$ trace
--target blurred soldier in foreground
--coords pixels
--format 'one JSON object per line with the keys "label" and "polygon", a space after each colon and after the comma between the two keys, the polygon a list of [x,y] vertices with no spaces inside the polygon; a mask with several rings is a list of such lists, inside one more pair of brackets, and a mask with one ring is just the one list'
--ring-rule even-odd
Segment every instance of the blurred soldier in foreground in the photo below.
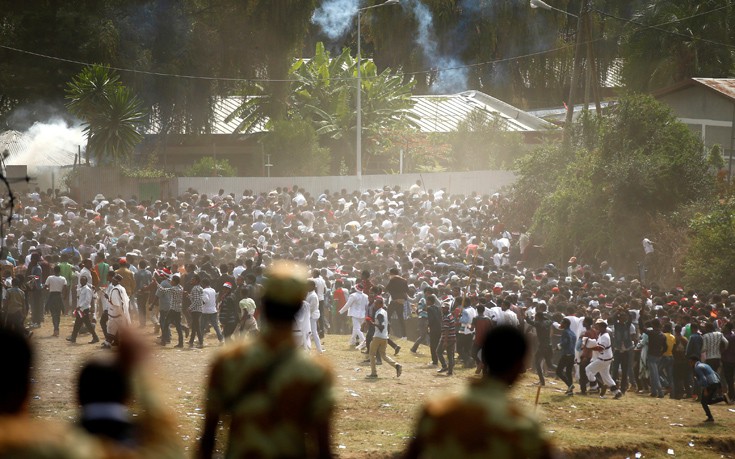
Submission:
{"label": "blurred soldier in foreground", "polygon": [[265,324],[261,333],[255,340],[236,343],[216,358],[212,368],[208,387],[204,429],[198,453],[198,458],[212,458],[218,421],[226,417],[230,418],[229,436],[226,442],[225,458],[328,458],[332,456],[329,441],[330,422],[334,403],[331,391],[332,376],[329,370],[309,359],[308,355],[298,350],[294,341],[292,323],[307,293],[307,269],[299,265],[279,261],[268,271],[262,303]]}
{"label": "blurred soldier in foreground", "polygon": [[145,363],[148,352],[141,336],[134,334],[131,329],[123,329],[118,351],[114,358],[96,359],[86,363],[79,375],[77,397],[81,406],[80,427],[97,439],[103,449],[102,459],[179,459],[185,456],[176,428],[175,418],[167,407],[161,402],[149,376]]}
{"label": "blurred soldier in foreground", "polygon": [[96,443],[81,433],[63,424],[50,421],[31,418],[28,411],[29,405],[31,369],[33,358],[31,347],[26,339],[15,331],[0,328],[0,347],[5,353],[3,361],[3,376],[0,380],[0,458],[5,459],[43,459],[47,458],[94,459],[102,457],[101,451]]}
{"label": "blurred soldier in foreground", "polygon": [[474,381],[462,395],[428,401],[420,414],[413,441],[409,445],[405,458],[508,458],[512,457],[533,458],[551,458],[550,444],[542,437],[540,424],[524,412],[508,397],[508,390],[523,372],[527,346],[524,337],[515,327],[499,326],[489,332],[482,348],[482,359],[485,365],[485,376],[480,380]]}

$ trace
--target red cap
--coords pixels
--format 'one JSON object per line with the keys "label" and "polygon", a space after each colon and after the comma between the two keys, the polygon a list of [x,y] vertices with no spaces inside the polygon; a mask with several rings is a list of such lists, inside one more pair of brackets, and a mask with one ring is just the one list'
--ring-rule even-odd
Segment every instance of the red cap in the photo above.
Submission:
{"label": "red cap", "polygon": [[225,282],[223,285],[223,287],[230,288],[230,289],[232,288],[232,284],[229,282]]}

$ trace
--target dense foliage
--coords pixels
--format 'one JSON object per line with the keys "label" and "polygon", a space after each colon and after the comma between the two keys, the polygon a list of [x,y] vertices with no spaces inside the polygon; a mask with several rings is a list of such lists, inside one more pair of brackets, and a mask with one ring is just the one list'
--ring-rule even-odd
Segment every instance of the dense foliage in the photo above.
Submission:
{"label": "dense foliage", "polygon": [[559,144],[531,154],[518,163],[520,178],[514,191],[514,198],[522,212],[532,216],[532,230],[544,243],[548,258],[562,260],[573,255],[589,260],[611,259],[629,266],[642,257],[641,241],[655,230],[653,223],[658,215],[671,213],[683,205],[711,195],[714,182],[707,163],[703,157],[701,140],[676,119],[669,109],[647,96],[628,96],[623,98],[610,114],[599,119],[584,117],[577,126],[572,145],[568,147]]}
{"label": "dense foliage", "polygon": [[87,143],[86,151],[88,156],[93,156],[99,163],[107,160],[116,163],[128,158],[139,143],[144,139],[140,131],[147,115],[142,107],[142,103],[135,94],[121,83],[116,73],[98,65],[85,68],[68,83],[66,93],[68,102],[67,107],[71,113],[83,120]]}
{"label": "dense foliage", "polygon": [[[343,167],[350,171],[355,170],[356,108],[356,93],[357,59],[350,54],[350,50],[346,48],[334,58],[321,42],[316,45],[314,58],[297,60],[289,70],[290,87],[287,99],[288,110],[278,118],[269,117],[268,113],[274,98],[262,93],[262,87],[253,84],[243,94],[243,103],[227,117],[227,121],[239,120],[238,131],[248,133],[264,125],[270,129],[278,125],[282,128],[289,122],[303,120],[311,125],[321,144],[332,152],[328,159],[332,174],[338,174]],[[363,60],[360,64],[362,73],[361,88],[363,93],[362,114],[363,149],[369,153],[373,140],[387,130],[414,127],[413,114],[409,111],[413,104],[411,97],[412,82],[405,83],[401,72],[393,72],[390,68],[379,72],[373,61]],[[300,125],[296,130],[305,133]],[[275,150],[268,150],[274,153],[282,153]]]}
{"label": "dense foliage", "polygon": [[232,177],[236,175],[236,169],[231,165],[227,159],[217,159],[213,157],[203,157],[185,171],[184,177]]}
{"label": "dense foliage", "polygon": [[[315,43],[327,37],[311,20],[316,8],[330,0],[82,0],[71,2],[40,0],[0,0],[0,121],[8,127],[23,129],[29,120],[17,113],[7,118],[15,107],[29,108],[38,117],[62,109],[63,86],[84,67],[76,62],[100,63],[124,69],[120,79],[140,97],[147,108],[155,107],[163,132],[208,133],[214,97],[230,95],[243,89],[242,79],[258,79],[263,93],[273,97],[266,113],[279,118],[286,112],[289,89],[287,77],[294,58],[312,57]],[[505,0],[402,0],[401,6],[373,9],[362,15],[364,56],[373,59],[380,75],[386,68],[401,69],[406,79],[414,77],[416,93],[478,89],[521,107],[557,106],[567,97],[576,33],[576,18],[559,12],[530,8],[527,1]],[[726,76],[732,73],[732,23],[735,8],[726,8],[728,0],[630,0],[593,0],[592,36],[601,81],[619,72],[622,62],[626,85],[636,89],[651,89],[692,76]],[[347,47],[355,54],[357,40],[353,17],[345,32],[326,42],[331,52]],[[575,15],[579,13],[581,0],[549,0],[557,8]],[[460,84],[449,87],[439,84],[452,68],[461,74]],[[364,6],[380,3],[376,0],[346,1]],[[416,11],[428,14],[421,19]]]}
{"label": "dense foliage", "polygon": [[735,290],[735,243],[735,221],[732,216],[735,211],[735,200],[731,198],[716,204],[711,210],[696,216],[689,225],[690,233],[689,249],[684,262],[684,279],[688,285],[695,285],[707,290],[719,292],[723,288],[731,291]]}

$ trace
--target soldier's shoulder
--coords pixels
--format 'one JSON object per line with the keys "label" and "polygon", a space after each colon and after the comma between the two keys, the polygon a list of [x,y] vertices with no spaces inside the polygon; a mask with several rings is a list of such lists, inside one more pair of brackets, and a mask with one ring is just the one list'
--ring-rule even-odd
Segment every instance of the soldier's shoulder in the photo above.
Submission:
{"label": "soldier's shoulder", "polygon": [[0,458],[29,459],[86,459],[99,458],[104,455],[99,443],[93,438],[79,429],[57,422],[37,419],[25,418],[0,417]]}

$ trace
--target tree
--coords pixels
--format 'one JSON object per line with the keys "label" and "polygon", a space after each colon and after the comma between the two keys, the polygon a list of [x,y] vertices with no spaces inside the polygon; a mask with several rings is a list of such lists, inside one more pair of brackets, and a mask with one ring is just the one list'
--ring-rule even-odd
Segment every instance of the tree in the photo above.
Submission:
{"label": "tree", "polygon": [[[547,252],[552,258],[561,260],[572,255],[616,261],[630,268],[641,252],[640,240],[653,232],[652,222],[656,216],[669,214],[687,203],[712,195],[713,181],[703,157],[701,140],[678,121],[670,110],[649,96],[630,95],[622,98],[611,114],[602,118],[584,117],[576,127],[572,146],[555,145],[530,155],[520,162],[518,171],[520,178],[513,192],[514,199],[533,213],[533,231],[543,239]],[[537,208],[529,208],[535,201]]]}
{"label": "tree", "polygon": [[521,150],[521,144],[519,134],[508,132],[506,122],[500,117],[480,109],[475,109],[458,125],[457,132],[450,135],[454,154],[454,170],[473,170],[493,168],[511,168],[515,159],[519,157]]}
{"label": "tree", "polygon": [[[324,51],[323,45],[317,44],[317,54],[322,56],[293,66],[293,75],[299,80],[294,89],[296,106],[302,111],[302,115],[314,123],[320,136],[327,139],[332,153],[332,172],[336,173],[340,164],[345,164],[348,170],[355,170],[354,154],[356,133],[356,89],[353,84],[357,76],[357,61],[346,48],[333,64],[328,52]],[[362,106],[362,125],[365,150],[368,157],[373,143],[385,130],[416,127],[415,116],[410,110],[413,106],[411,95],[412,82],[404,83],[401,72],[393,72],[389,68],[379,73],[375,64],[368,60],[362,60],[361,65],[363,101]],[[328,89],[324,91],[325,81]]]}
{"label": "tree", "polygon": [[[622,48],[622,56],[626,63],[622,71],[627,88],[640,91],[648,91],[667,86],[691,77],[726,77],[731,74],[734,62],[731,47],[727,45],[735,38],[732,27],[733,11],[728,0],[704,0],[700,1],[680,0],[656,0],[646,2],[633,17],[632,32],[625,35]],[[655,27],[640,27],[644,24],[651,26],[663,24]],[[717,13],[702,14],[713,10]]]}
{"label": "tree", "polygon": [[222,159],[218,160],[213,157],[203,157],[185,171],[185,176],[192,177],[232,177],[236,175],[236,169],[231,165],[227,159]]}
{"label": "tree", "polygon": [[[314,58],[297,60],[290,68],[289,77],[292,81],[288,101],[289,110],[282,119],[274,119],[268,115],[270,104],[274,103],[272,96],[266,95],[263,86],[251,85],[249,90],[243,93],[244,97],[240,106],[227,117],[227,121],[240,120],[237,132],[251,132],[257,127],[272,127],[277,122],[284,120],[305,120],[312,124],[323,146],[327,146],[331,150],[330,170],[337,175],[344,165],[347,170],[354,170],[354,144],[356,124],[356,91],[357,61],[346,47],[339,55],[333,58],[321,42],[316,45]],[[404,83],[402,72],[395,72],[388,68],[379,73],[376,65],[367,59],[361,63],[363,100],[362,111],[364,140],[367,152],[370,151],[371,141],[387,130],[417,126],[410,110],[413,106],[411,98],[412,82]]]}
{"label": "tree", "polygon": [[735,211],[735,200],[731,197],[717,204],[710,210],[696,216],[689,225],[690,235],[690,244],[684,262],[684,279],[687,284],[706,291],[718,291],[724,288],[730,291],[735,290],[735,271],[731,268],[735,263],[735,221],[732,216]]}
{"label": "tree", "polygon": [[85,68],[68,83],[66,92],[69,111],[83,120],[87,137],[87,159],[92,154],[97,161],[110,160],[117,163],[128,157],[144,137],[138,130],[146,119],[146,114],[142,108],[142,103],[130,90],[121,84],[118,76],[105,67],[97,65]]}
{"label": "tree", "polygon": [[271,161],[273,165],[272,175],[279,176],[318,176],[325,175],[328,170],[329,160],[329,153],[327,149],[320,147],[317,134],[311,123],[302,119],[282,120],[272,122],[270,131],[262,139],[265,151],[271,152]]}

